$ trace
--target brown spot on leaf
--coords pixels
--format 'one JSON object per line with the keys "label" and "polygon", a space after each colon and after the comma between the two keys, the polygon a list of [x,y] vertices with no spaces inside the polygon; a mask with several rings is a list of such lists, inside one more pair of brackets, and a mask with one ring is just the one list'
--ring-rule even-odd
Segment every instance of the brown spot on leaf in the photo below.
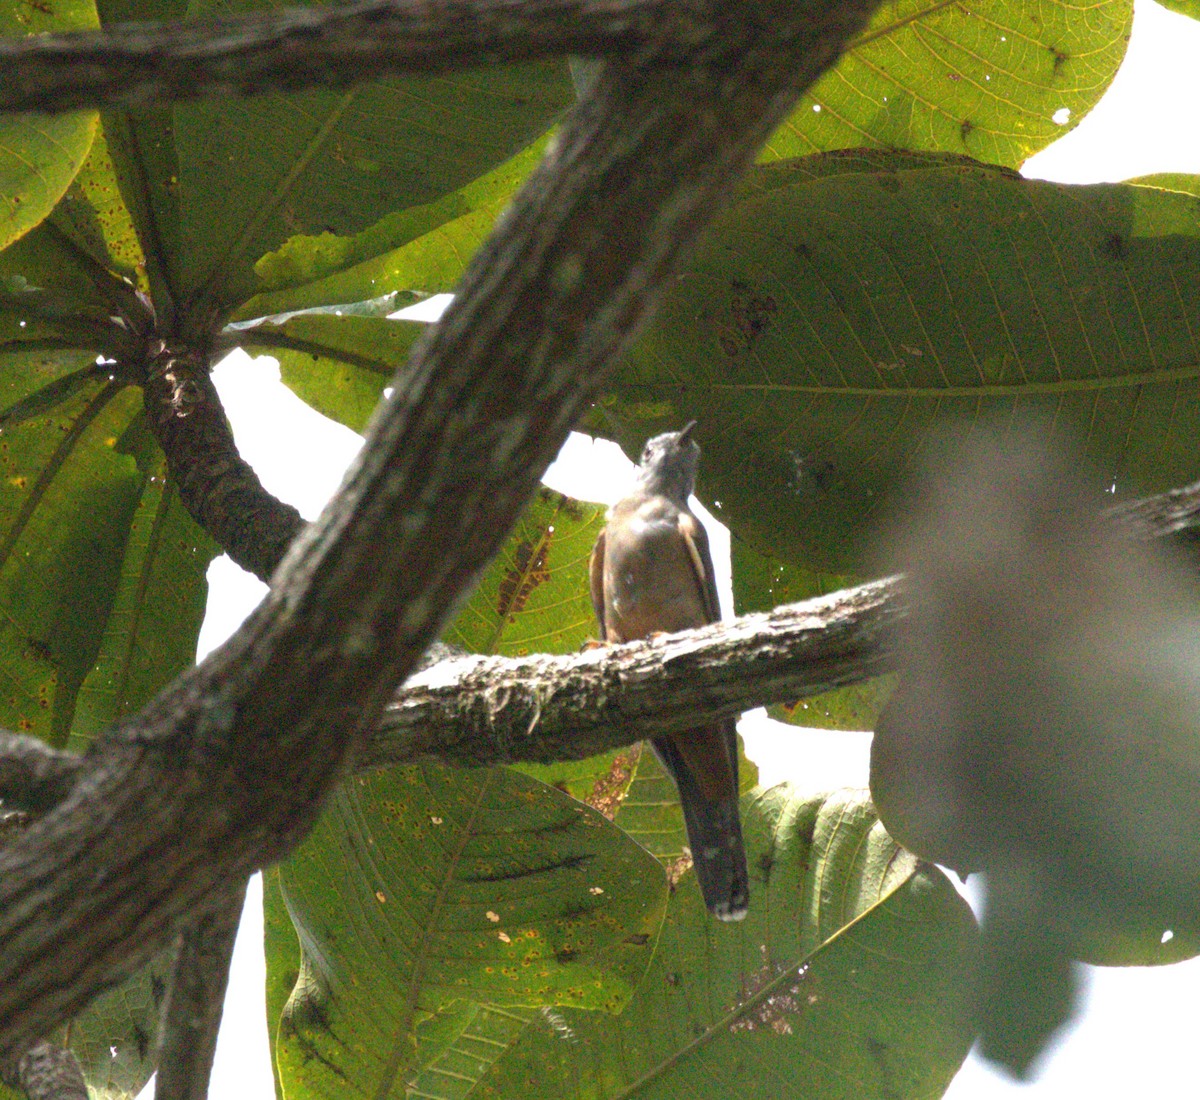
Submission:
{"label": "brown spot on leaf", "polygon": [[1125,261],[1126,255],[1126,248],[1124,239],[1117,233],[1109,233],[1102,238],[1099,247],[1100,254],[1107,259],[1119,262]]}
{"label": "brown spot on leaf", "polygon": [[500,616],[512,622],[523,610],[535,589],[550,579],[547,563],[552,535],[547,531],[536,543],[522,541],[516,546],[514,566],[507,571],[499,587],[497,609]]}
{"label": "brown spot on leaf", "polygon": [[719,338],[723,351],[731,357],[752,346],[771,323],[771,319],[778,309],[777,301],[770,295],[756,294],[750,286],[739,280],[732,280],[730,297],[721,322]]}
{"label": "brown spot on leaf", "polygon": [[628,753],[620,753],[614,759],[607,772],[597,777],[594,782],[592,790],[584,801],[611,821],[626,794],[633,767],[640,753],[640,745],[636,747]]}

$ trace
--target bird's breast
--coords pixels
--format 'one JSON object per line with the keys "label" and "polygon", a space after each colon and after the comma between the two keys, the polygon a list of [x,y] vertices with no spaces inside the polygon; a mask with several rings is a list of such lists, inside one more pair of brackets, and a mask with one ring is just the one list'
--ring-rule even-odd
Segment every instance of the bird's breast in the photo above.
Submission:
{"label": "bird's breast", "polygon": [[648,509],[625,518],[608,532],[605,563],[606,620],[621,640],[633,640],[657,632],[673,632],[704,624],[707,620],[700,582],[678,526],[678,516]]}

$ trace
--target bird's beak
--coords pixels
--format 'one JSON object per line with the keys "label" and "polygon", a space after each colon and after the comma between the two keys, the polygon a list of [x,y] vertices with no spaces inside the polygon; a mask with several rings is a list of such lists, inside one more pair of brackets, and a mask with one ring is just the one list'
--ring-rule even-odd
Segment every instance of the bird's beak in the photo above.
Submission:
{"label": "bird's beak", "polygon": [[692,431],[697,426],[697,420],[692,420],[683,427],[679,432],[677,441],[680,445],[688,440]]}

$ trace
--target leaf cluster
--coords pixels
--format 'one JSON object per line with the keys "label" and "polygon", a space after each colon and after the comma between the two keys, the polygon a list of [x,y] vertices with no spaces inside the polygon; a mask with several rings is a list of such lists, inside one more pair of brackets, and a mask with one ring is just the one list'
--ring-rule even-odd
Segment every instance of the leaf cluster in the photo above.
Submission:
{"label": "leaf cluster", "polygon": [[[879,570],[877,524],[884,508],[914,511],[908,476],[934,434],[976,432],[1033,409],[1088,453],[1087,499],[1125,499],[1195,480],[1200,371],[1200,202],[1194,181],[1176,177],[1086,188],[1023,180],[1014,169],[1093,107],[1119,67],[1133,12],[1129,0],[935,5],[900,0],[881,6],[867,29],[780,126],[587,416],[584,427],[637,453],[647,436],[697,418],[706,455],[698,494],[732,531],[735,611],[759,610],[838,588]],[[0,724],[75,749],[141,706],[191,662],[215,543],[187,502],[187,462],[164,452],[148,394],[177,361],[209,366],[234,347],[278,358],[284,382],[319,411],[360,432],[380,400],[405,401],[405,365],[423,326],[389,316],[425,296],[450,290],[543,154],[578,91],[564,59],[430,76],[387,76],[351,87],[5,120],[0,168]],[[635,749],[573,764],[475,771],[420,766],[356,777],[343,787],[304,846],[267,878],[268,991],[278,1091],[287,1097],[381,1095],[394,1087],[438,1097],[673,1095],[702,1083],[774,1096],[939,1095],[966,1054],[976,1025],[955,995],[974,959],[973,920],[944,875],[888,838],[864,794],[752,790],[744,802],[756,901],[744,927],[718,929],[705,920],[688,870],[674,793],[653,759]],[[593,632],[584,571],[604,510],[541,491],[443,637],[475,653],[570,652]],[[96,1089],[133,1094],[150,1073],[166,957],[73,1022],[69,1038]],[[67,0],[0,24],[8,35],[247,11],[261,5],[153,0]],[[789,722],[871,728],[893,687],[885,678],[777,709]],[[1111,927],[1106,962],[1147,961]],[[117,1057],[95,1058],[96,1034]]]}

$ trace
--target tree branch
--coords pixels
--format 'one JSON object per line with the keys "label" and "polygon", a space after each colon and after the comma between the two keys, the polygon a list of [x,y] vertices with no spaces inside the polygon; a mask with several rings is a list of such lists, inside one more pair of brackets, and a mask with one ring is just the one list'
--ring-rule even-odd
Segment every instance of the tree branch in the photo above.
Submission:
{"label": "tree branch", "polygon": [[206,1100],[234,944],[248,885],[243,879],[240,884],[227,887],[216,909],[182,934],[162,1015],[160,1030],[155,1100]]}
{"label": "tree branch", "polygon": [[9,1059],[0,1066],[0,1081],[12,1088],[22,1091],[29,1100],[88,1100],[88,1092],[81,1067],[72,1051],[45,1041],[40,1041],[33,1044],[18,1057]]}
{"label": "tree branch", "polygon": [[181,501],[190,514],[237,564],[267,582],[305,522],[296,509],[278,500],[264,488],[251,467],[240,456],[203,356],[181,354],[165,346],[151,361],[143,387],[147,417],[152,431],[168,459],[168,472],[179,488]]}
{"label": "tree branch", "polygon": [[36,813],[43,812],[63,801],[81,773],[81,758],[75,754],[52,749],[39,739],[0,730],[0,798],[6,810],[18,809]]}
{"label": "tree branch", "polygon": [[0,40],[0,110],[53,112],[85,107],[137,106],[218,95],[243,96],[321,86],[333,87],[401,73],[429,72],[564,55],[652,57],[659,64],[688,61],[711,32],[712,14],[707,5],[684,5],[655,0],[362,0],[357,3],[321,8],[294,8],[227,19],[155,24],[121,24],[98,31]]}
{"label": "tree branch", "polygon": [[598,648],[567,656],[535,655],[523,658],[467,656],[440,663],[408,679],[355,762],[364,767],[430,758],[467,766],[519,762],[543,763],[584,758],[645,738],[678,731],[705,720],[738,714],[754,706],[792,701],[887,672],[893,663],[885,645],[888,633],[907,612],[895,577],[778,609],[651,640]]}
{"label": "tree branch", "polygon": [[338,496],[290,550],[265,601],[232,640],[95,747],[85,762],[89,771],[67,798],[0,852],[0,1047],[19,1051],[160,950],[178,930],[214,909],[214,890],[289,852],[308,831],[355,749],[516,520],[538,478],[676,272],[687,249],[720,208],[764,140],[864,24],[874,5],[863,0],[727,0],[707,25],[708,43],[699,64],[680,71],[609,63],[560,131],[555,145],[473,260],[443,321],[416,347],[403,387],[375,420],[366,446]]}

